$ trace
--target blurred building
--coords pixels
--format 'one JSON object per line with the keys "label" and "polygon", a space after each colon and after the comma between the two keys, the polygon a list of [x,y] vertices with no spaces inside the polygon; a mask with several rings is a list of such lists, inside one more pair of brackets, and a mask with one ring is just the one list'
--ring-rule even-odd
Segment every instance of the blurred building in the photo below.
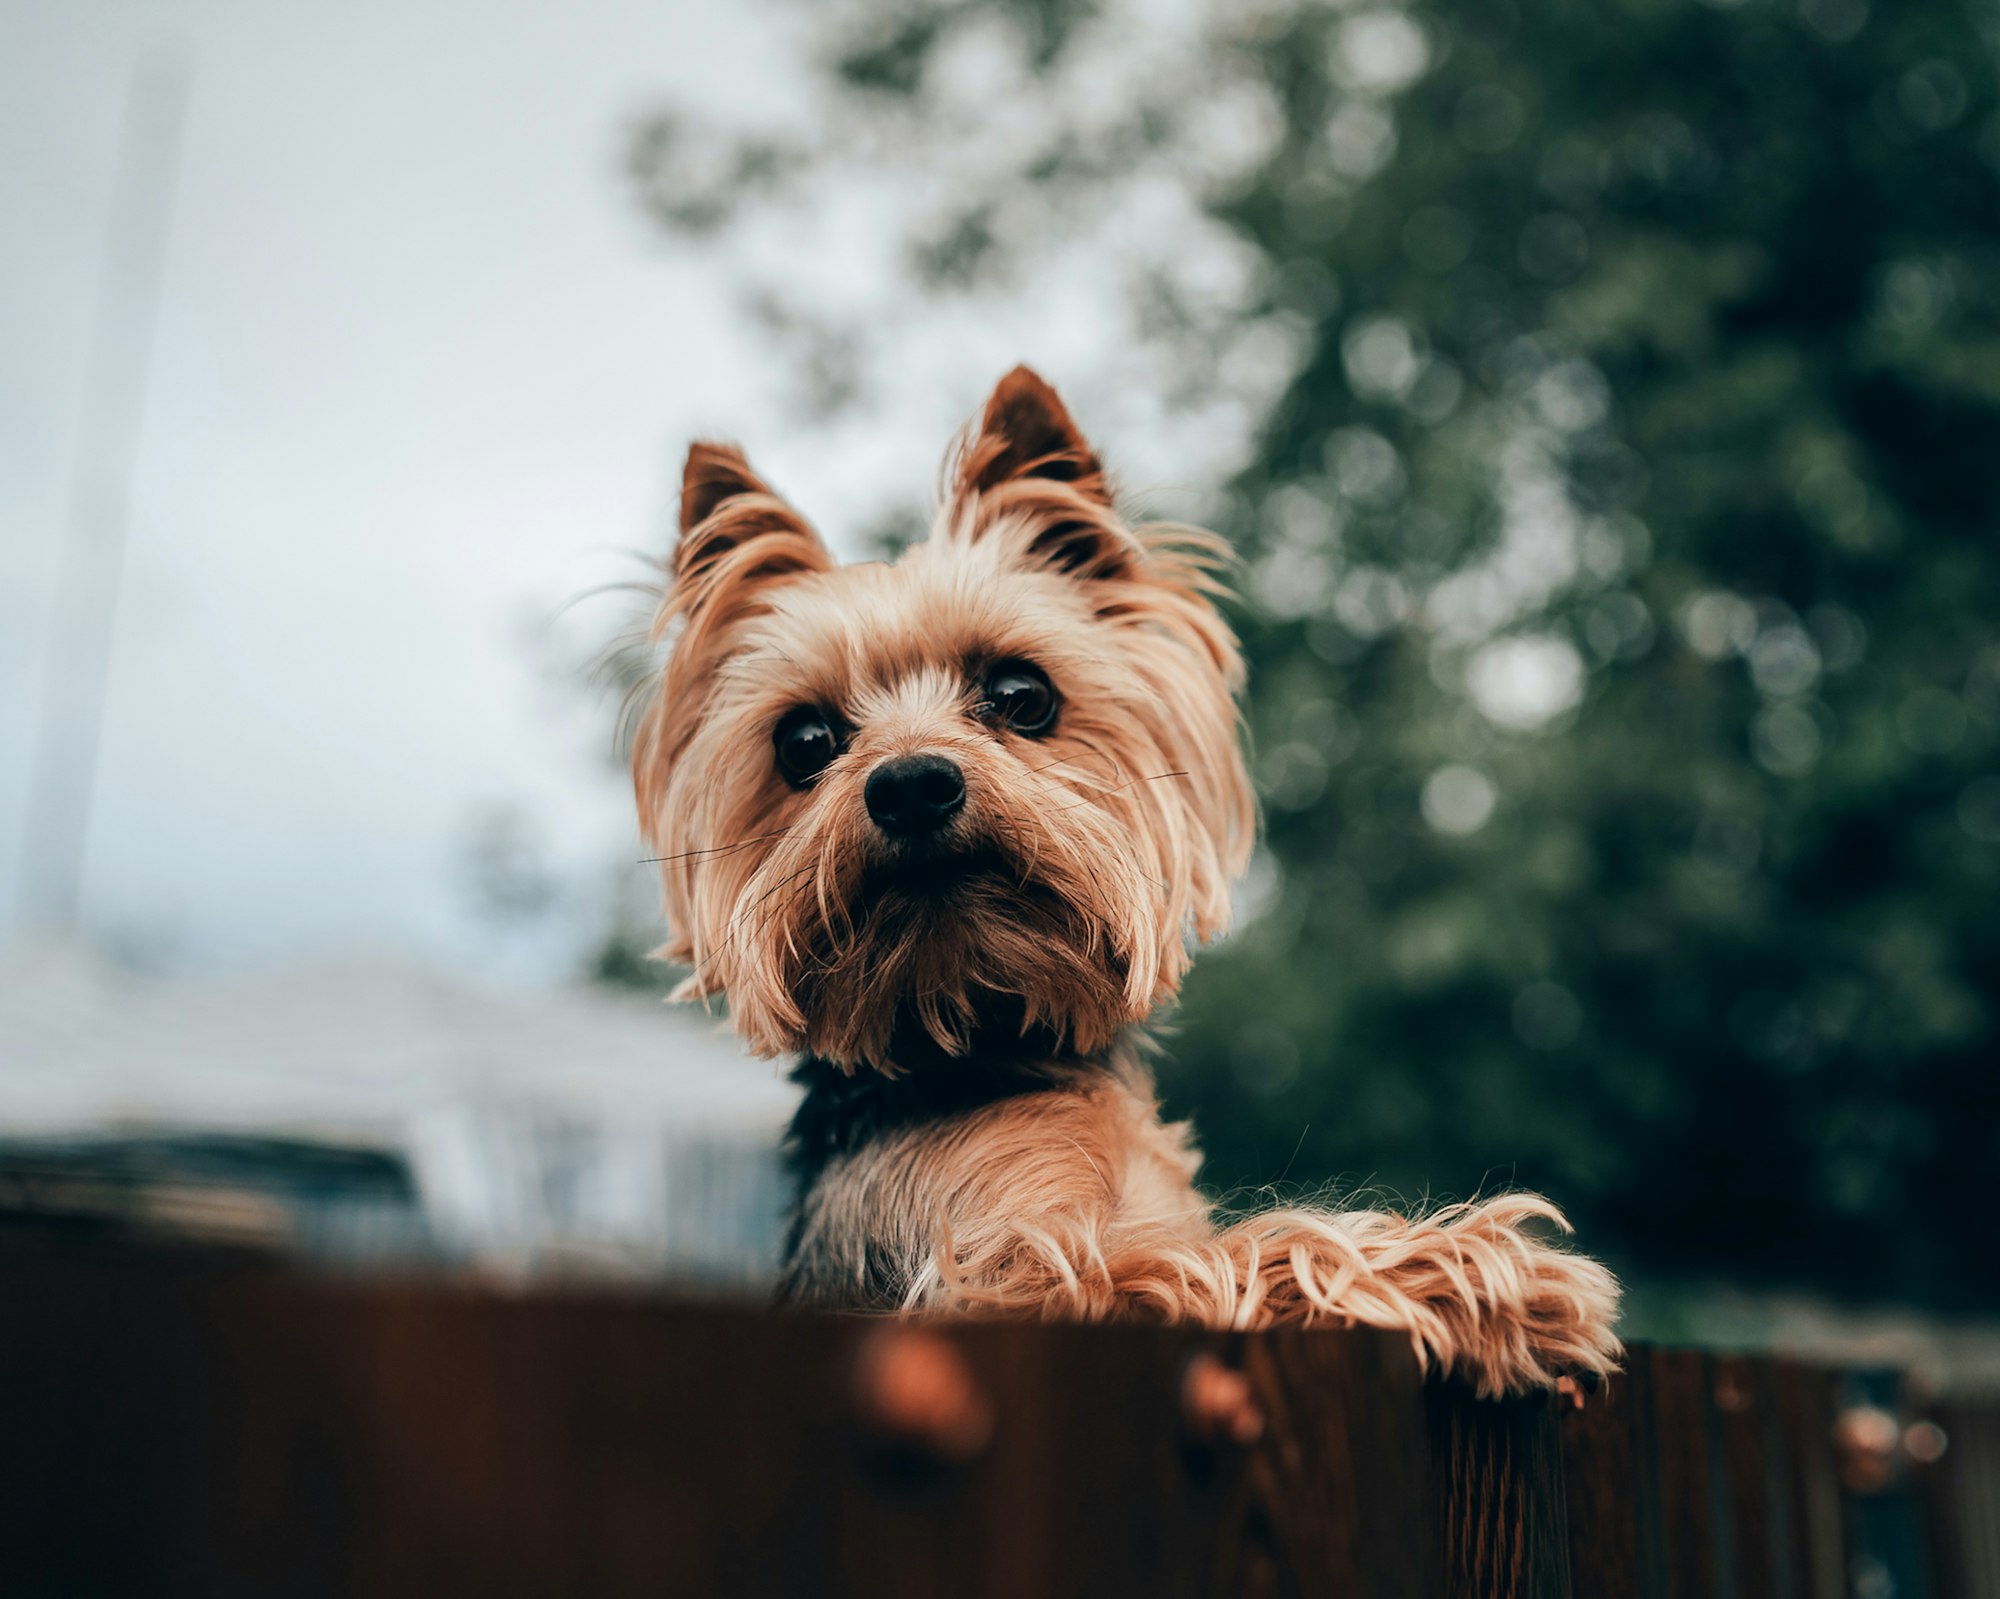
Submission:
{"label": "blurred building", "polygon": [[775,1148],[793,1097],[774,1066],[744,1058],[716,1018],[601,989],[494,995],[388,958],[333,961],[255,979],[205,983],[143,979],[70,945],[37,945],[0,957],[0,1205],[16,1223],[159,1230],[259,1244],[325,1259],[443,1261],[511,1273],[619,1274],[744,1285],[763,1279],[775,1258],[782,1195]]}

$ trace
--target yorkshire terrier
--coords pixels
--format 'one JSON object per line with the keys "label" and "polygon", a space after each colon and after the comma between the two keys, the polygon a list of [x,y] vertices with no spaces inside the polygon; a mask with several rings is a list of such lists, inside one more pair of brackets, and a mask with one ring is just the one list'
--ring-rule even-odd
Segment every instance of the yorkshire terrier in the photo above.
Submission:
{"label": "yorkshire terrier", "polygon": [[1548,1200],[1514,1193],[1416,1216],[1295,1206],[1219,1221],[1193,1181],[1200,1160],[1187,1125],[1161,1120],[1142,1028],[1177,992],[1194,944],[1221,933],[1255,834],[1255,807],[1239,734],[1240,650],[1217,606],[1227,551],[1213,534],[1122,520],[1098,458],[1049,384],[1021,367],[1006,376],[947,458],[935,527],[894,562],[838,566],[811,527],[728,446],[698,442],[686,461],[678,538],[654,628],[671,650],[638,724],[632,763],[642,828],[661,861],[669,937],[660,954],[691,969],[675,997],[725,996],[734,1028],[760,1054],[796,1053],[804,1096],[787,1141],[798,1189],[779,1296],[788,1305],[834,1309],[1195,1322],[1230,1328],[1355,1323],[1407,1331],[1421,1359],[1496,1395],[1606,1374],[1617,1360],[1617,1283],[1603,1267],[1549,1240],[1568,1226]]}

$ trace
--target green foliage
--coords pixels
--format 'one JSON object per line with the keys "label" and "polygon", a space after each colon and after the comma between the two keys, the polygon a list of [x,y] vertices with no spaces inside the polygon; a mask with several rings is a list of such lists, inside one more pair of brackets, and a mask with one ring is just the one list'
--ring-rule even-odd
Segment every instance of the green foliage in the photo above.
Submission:
{"label": "green foliage", "polygon": [[[1568,1204],[1592,1241],[1638,1271],[1796,1279],[1846,1291],[1993,1302],[1983,1208],[2000,1170],[2000,230],[1999,10],[1988,4],[1846,0],[1471,0],[1403,8],[1302,5],[1221,11],[1169,97],[1138,97],[1095,148],[1060,126],[946,220],[917,218],[912,234],[959,244],[913,261],[937,294],[993,280],[1083,188],[1113,193],[1196,107],[1188,81],[1255,82],[1276,117],[1250,163],[1187,181],[1259,268],[1228,316],[1277,340],[1287,359],[1220,520],[1245,552],[1254,749],[1268,826],[1245,929],[1196,968],[1164,1071],[1173,1106],[1197,1114],[1220,1187],[1338,1179],[1441,1194],[1518,1181]],[[917,134],[949,115],[925,90],[925,65],[980,8],[883,5],[844,12],[854,48],[833,55],[834,118],[880,119],[888,95]],[[1038,31],[1022,50],[1043,82],[1094,36],[1081,22]]]}

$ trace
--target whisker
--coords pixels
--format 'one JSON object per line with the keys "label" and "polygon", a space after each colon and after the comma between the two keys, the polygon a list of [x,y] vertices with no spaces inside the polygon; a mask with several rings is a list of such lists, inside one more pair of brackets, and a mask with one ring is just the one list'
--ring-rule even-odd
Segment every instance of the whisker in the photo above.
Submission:
{"label": "whisker", "polygon": [[1103,798],[1121,792],[1138,784],[1172,778],[1185,778],[1191,776],[1190,772],[1183,770],[1174,770],[1132,780],[1098,792],[1089,798],[1070,806],[1057,807],[1058,810],[1066,810],[1096,803]]}
{"label": "whisker", "polygon": [[1040,847],[1038,839],[1032,845],[1021,827],[1006,812],[995,810],[994,819],[1013,844],[1012,858],[1015,866],[1017,887],[1026,889],[1040,858]]}
{"label": "whisker", "polygon": [[1035,767],[1026,768],[1030,775],[1040,774],[1083,759],[1087,756],[1101,753],[1094,750],[1084,750]]}
{"label": "whisker", "polygon": [[813,870],[816,863],[809,863],[782,878],[752,903],[732,913],[728,930],[723,940],[692,969],[690,976],[698,976],[718,958],[729,950],[748,928],[750,920],[771,897]]}
{"label": "whisker", "polygon": [[1119,768],[1116,759],[1107,752],[1093,749],[1087,749],[1040,766],[1027,768],[1028,775],[1039,775],[1090,756],[1102,759],[1115,776]]}
{"label": "whisker", "polygon": [[790,830],[790,825],[767,833],[752,836],[727,845],[707,847],[660,857],[640,858],[635,864],[654,864],[671,863],[706,855],[727,855],[755,843],[782,837]]}

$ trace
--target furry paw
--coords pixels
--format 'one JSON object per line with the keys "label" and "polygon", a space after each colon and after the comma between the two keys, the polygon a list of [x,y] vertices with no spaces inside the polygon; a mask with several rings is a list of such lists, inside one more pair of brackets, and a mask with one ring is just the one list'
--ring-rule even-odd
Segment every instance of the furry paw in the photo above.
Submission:
{"label": "furry paw", "polygon": [[1560,1380],[1584,1379],[1582,1386],[1592,1388],[1616,1369],[1623,1347],[1615,1332],[1621,1291],[1614,1277],[1599,1262],[1563,1249],[1521,1226],[1522,1221],[1542,1220],[1569,1231],[1559,1211],[1539,1198],[1523,1196],[1473,1208],[1455,1227],[1469,1227],[1486,1240],[1510,1272],[1497,1269],[1485,1275],[1479,1313],[1456,1323],[1452,1343],[1436,1351],[1441,1365],[1470,1381],[1482,1396],[1556,1387]]}
{"label": "furry paw", "polygon": [[1614,1331],[1620,1299],[1617,1281],[1599,1263],[1559,1247],[1537,1229],[1540,1223],[1566,1234],[1569,1225],[1552,1203],[1533,1195],[1508,1195],[1475,1204],[1454,1205],[1415,1220],[1386,1212],[1279,1211],[1238,1224],[1230,1233],[1246,1244],[1260,1292],[1239,1325],[1333,1322],[1404,1330],[1426,1366],[1468,1380],[1482,1397],[1554,1388],[1565,1376],[1603,1377],[1615,1369],[1623,1349]]}

